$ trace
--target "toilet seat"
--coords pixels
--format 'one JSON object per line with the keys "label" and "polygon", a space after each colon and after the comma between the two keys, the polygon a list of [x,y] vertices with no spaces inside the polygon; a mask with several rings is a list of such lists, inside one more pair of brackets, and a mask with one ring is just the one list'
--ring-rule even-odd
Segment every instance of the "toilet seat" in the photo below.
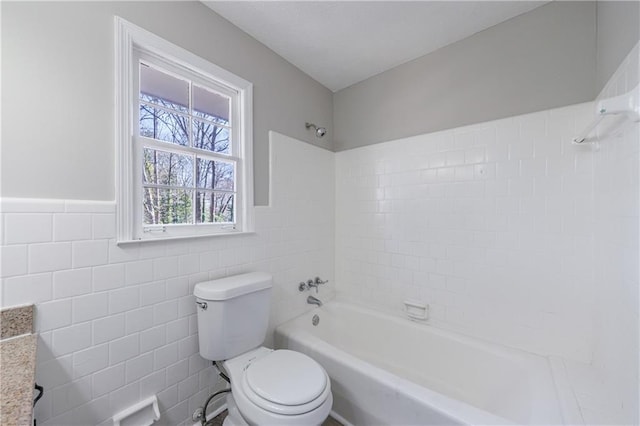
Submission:
{"label": "toilet seat", "polygon": [[240,385],[240,389],[250,402],[262,409],[272,413],[291,416],[307,413],[319,407],[326,401],[330,394],[330,381],[324,369],[315,361],[304,354],[288,350],[276,350],[254,360],[243,369]]}

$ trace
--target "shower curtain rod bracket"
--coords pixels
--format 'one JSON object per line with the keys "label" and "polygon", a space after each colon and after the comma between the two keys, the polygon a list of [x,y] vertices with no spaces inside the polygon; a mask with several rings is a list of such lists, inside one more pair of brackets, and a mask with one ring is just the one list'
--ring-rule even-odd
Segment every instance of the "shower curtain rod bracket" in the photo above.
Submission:
{"label": "shower curtain rod bracket", "polygon": [[605,117],[613,115],[624,116],[629,120],[633,122],[640,122],[640,84],[628,93],[614,97],[601,100],[597,104],[596,113],[596,117],[578,136],[573,139],[573,144],[592,143],[596,140],[587,141],[587,137],[591,134]]}

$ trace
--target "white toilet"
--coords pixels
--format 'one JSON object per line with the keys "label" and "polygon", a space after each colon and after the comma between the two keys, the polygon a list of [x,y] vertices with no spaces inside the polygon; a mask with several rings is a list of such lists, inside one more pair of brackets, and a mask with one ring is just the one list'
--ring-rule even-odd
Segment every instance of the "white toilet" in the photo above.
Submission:
{"label": "white toilet", "polygon": [[229,376],[232,391],[227,397],[228,415],[224,422],[225,426],[254,425],[320,425],[329,415],[333,401],[328,374],[318,363],[304,354],[288,350],[272,350],[261,346],[266,335],[269,317],[272,277],[266,273],[256,272],[203,282],[196,285],[194,290],[197,306],[200,353],[205,359],[216,361]]}

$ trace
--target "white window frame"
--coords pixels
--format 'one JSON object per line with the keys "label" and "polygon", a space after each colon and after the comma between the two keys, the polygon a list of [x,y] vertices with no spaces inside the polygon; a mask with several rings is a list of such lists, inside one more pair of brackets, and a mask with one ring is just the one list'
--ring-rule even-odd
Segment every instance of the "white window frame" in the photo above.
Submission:
{"label": "white window frame", "polygon": [[[121,243],[223,235],[243,234],[254,230],[252,143],[252,84],[196,55],[116,16],[115,21],[115,79],[116,165],[117,243]],[[144,227],[142,221],[142,150],[138,140],[138,121],[139,78],[135,77],[139,66],[140,51],[144,56],[157,58],[174,69],[182,69],[229,89],[237,94],[236,102],[232,102],[234,126],[232,157],[236,162],[236,175],[235,228],[226,224],[191,224]]]}

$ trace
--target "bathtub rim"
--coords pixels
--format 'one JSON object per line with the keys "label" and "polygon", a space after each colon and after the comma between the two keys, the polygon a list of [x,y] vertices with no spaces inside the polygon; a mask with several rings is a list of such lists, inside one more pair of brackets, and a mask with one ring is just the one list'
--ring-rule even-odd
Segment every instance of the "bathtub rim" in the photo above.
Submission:
{"label": "bathtub rim", "polygon": [[[305,320],[310,326],[312,316],[316,314],[330,315],[331,309],[341,307],[367,315],[372,315],[380,319],[389,320],[401,327],[408,327],[421,332],[431,333],[437,337],[450,340],[465,345],[471,345],[481,350],[497,356],[510,356],[533,366],[544,373],[544,377],[534,374],[528,374],[534,384],[542,385],[542,389],[552,393],[552,398],[536,398],[537,405],[532,405],[532,412],[545,400],[554,405],[543,405],[553,409],[552,417],[556,420],[556,424],[575,424],[576,417],[571,415],[573,421],[569,422],[565,411],[566,405],[562,400],[549,358],[523,350],[502,345],[449,330],[441,329],[426,322],[417,322],[403,316],[382,311],[346,300],[334,299],[328,301],[321,307],[316,307],[276,327],[274,331],[275,342],[280,342],[282,338],[293,339],[299,344],[301,336],[313,351],[325,352],[333,349],[348,361],[350,367],[363,374],[368,374],[372,371],[376,372],[375,380],[393,384],[395,389],[400,388],[413,391],[406,392],[406,396],[419,402],[425,400],[439,402],[452,410],[442,410],[440,403],[435,410],[464,423],[480,421],[485,424],[514,424],[514,421],[436,391],[407,379],[358,357],[332,344],[313,334],[309,325],[305,330]],[[295,326],[299,323],[303,323],[303,328]],[[465,415],[456,414],[460,409]]]}

